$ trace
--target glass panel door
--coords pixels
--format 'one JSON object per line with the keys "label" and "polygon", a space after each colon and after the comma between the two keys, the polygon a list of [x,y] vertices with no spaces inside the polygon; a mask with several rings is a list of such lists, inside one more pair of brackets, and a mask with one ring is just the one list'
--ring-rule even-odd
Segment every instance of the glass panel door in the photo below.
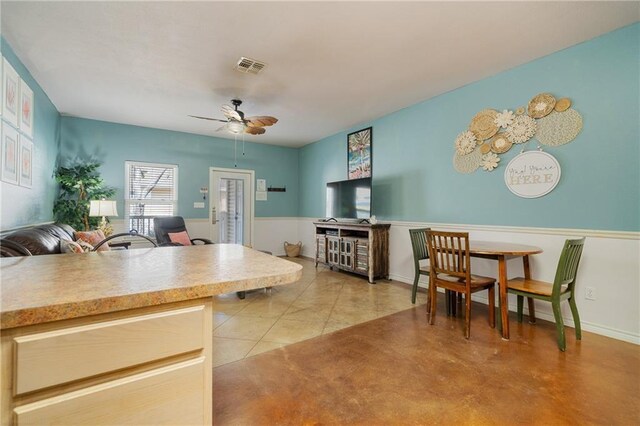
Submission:
{"label": "glass panel door", "polygon": [[240,179],[220,178],[219,197],[219,203],[220,209],[219,213],[220,227],[220,242],[225,243],[242,244],[244,231],[243,229],[244,217],[244,181]]}

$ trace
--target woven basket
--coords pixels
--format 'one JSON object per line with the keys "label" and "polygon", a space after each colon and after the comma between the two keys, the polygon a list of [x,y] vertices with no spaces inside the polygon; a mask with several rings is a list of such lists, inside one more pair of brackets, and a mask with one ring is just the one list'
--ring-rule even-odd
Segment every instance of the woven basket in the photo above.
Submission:
{"label": "woven basket", "polygon": [[287,257],[297,257],[299,256],[301,251],[302,243],[301,241],[296,244],[292,244],[285,241],[284,243],[284,247]]}

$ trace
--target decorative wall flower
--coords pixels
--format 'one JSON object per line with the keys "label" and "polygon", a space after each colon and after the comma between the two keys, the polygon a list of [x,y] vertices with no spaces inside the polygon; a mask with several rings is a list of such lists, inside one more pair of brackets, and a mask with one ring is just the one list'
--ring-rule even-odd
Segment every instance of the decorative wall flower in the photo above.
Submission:
{"label": "decorative wall flower", "polygon": [[529,140],[535,134],[536,130],[536,123],[534,119],[526,115],[520,115],[515,118],[510,126],[506,130],[507,135],[510,141],[517,144],[523,143]]}
{"label": "decorative wall flower", "polygon": [[496,117],[494,121],[497,126],[503,128],[507,128],[513,121],[515,117],[515,116],[512,111],[504,109],[501,113],[497,113]]}
{"label": "decorative wall flower", "polygon": [[455,142],[456,153],[459,155],[465,155],[471,153],[475,149],[477,141],[476,135],[470,131],[466,131],[459,134]]}
{"label": "decorative wall flower", "polygon": [[495,153],[491,152],[482,156],[482,168],[487,171],[492,171],[497,167],[500,160],[500,158]]}

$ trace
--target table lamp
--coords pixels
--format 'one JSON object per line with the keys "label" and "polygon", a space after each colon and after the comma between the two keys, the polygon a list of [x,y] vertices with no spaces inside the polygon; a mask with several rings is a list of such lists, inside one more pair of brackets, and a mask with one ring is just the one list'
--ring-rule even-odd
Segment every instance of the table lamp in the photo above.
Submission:
{"label": "table lamp", "polygon": [[90,200],[90,206],[89,217],[100,217],[102,218],[98,229],[103,231],[105,237],[110,235],[113,233],[113,229],[111,225],[106,221],[106,216],[118,217],[117,211],[116,200]]}

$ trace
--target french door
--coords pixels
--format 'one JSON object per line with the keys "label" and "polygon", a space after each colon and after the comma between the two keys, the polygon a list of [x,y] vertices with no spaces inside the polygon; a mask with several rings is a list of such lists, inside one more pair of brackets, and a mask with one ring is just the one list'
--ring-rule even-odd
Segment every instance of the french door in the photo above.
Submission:
{"label": "french door", "polygon": [[210,168],[210,209],[209,213],[210,235],[211,240],[217,243],[223,243],[240,244],[248,246],[253,246],[253,220],[254,216],[253,189],[255,171],[249,170]]}

